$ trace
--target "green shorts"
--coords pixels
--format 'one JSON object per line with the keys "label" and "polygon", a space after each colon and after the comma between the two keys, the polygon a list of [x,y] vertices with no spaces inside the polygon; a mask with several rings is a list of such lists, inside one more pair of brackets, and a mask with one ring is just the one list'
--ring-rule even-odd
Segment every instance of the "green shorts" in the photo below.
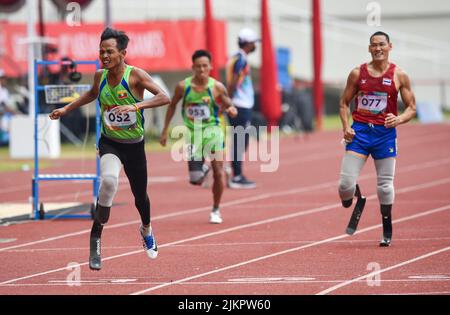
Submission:
{"label": "green shorts", "polygon": [[213,157],[220,160],[221,154],[217,154],[224,151],[225,144],[224,141],[224,133],[222,127],[216,125],[203,128],[193,129],[188,129],[190,133],[189,137],[187,137],[187,143],[189,150],[188,152],[190,160],[202,160],[208,157]]}

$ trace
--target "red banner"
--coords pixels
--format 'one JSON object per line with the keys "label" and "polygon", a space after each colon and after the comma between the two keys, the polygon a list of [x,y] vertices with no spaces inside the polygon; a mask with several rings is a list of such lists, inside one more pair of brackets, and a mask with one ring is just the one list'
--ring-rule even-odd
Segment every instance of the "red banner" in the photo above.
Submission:
{"label": "red banner", "polygon": [[[127,53],[126,63],[150,71],[168,71],[187,70],[191,68],[191,55],[197,49],[206,49],[205,24],[201,21],[187,21],[160,21],[140,23],[115,24],[114,28],[125,31],[130,38]],[[84,24],[78,27],[70,26],[63,23],[51,23],[46,25],[46,36],[58,49],[59,57],[68,57],[74,60],[94,60],[98,58],[98,52],[100,36],[103,29],[103,24]],[[18,76],[27,73],[26,24],[16,24],[0,23],[0,67],[6,72],[7,76]],[[221,21],[215,21],[216,56],[213,57],[219,67],[224,67],[226,62],[225,22]]]}
{"label": "red banner", "polygon": [[275,55],[272,43],[271,28],[269,18],[269,12],[267,0],[262,0],[261,5],[261,18],[262,40],[262,59],[260,75],[261,79],[261,110],[267,120],[268,125],[270,129],[274,126],[278,125],[278,122],[282,115],[280,90],[278,84],[277,69]]}
{"label": "red banner", "polygon": [[217,39],[216,40],[215,21],[213,15],[213,9],[210,0],[204,0],[205,15],[204,19],[206,34],[206,46],[208,50],[209,50],[213,57],[212,62],[212,69],[210,75],[214,78],[220,80],[218,65],[217,61],[214,57],[217,53],[216,45]]}

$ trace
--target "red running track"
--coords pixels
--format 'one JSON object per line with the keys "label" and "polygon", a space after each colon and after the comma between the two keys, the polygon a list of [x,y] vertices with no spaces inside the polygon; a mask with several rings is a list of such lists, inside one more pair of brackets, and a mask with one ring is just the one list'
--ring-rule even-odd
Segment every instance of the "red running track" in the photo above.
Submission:
{"label": "red running track", "polygon": [[[90,220],[57,220],[35,221],[0,227],[0,239],[17,239],[10,243],[0,243],[0,295],[32,294],[135,294],[180,295],[231,295],[396,294],[450,294],[450,153],[450,124],[428,125],[411,124],[399,127],[399,154],[395,181],[396,199],[393,212],[394,234],[392,246],[388,248],[377,247],[381,234],[381,222],[376,195],[376,179],[372,159],[365,165],[359,182],[368,201],[356,235],[348,236],[344,232],[352,209],[342,209],[336,193],[343,147],[339,144],[341,132],[316,133],[306,140],[287,136],[280,141],[280,166],[275,173],[260,173],[261,162],[245,162],[245,173],[257,182],[259,188],[252,190],[225,190],[222,209],[224,224],[212,225],[207,222],[212,199],[209,189],[190,186],[187,182],[187,167],[185,163],[172,161],[168,153],[148,153],[150,183],[149,189],[152,205],[152,223],[160,250],[157,260],[149,260],[142,250],[138,231],[139,221],[126,179],[123,175],[110,220],[103,233],[103,269],[96,273],[87,267]],[[29,194],[30,172],[8,174],[0,179],[0,202],[27,201]],[[90,186],[77,184],[55,185],[50,183],[41,189],[44,202],[72,201],[90,201]],[[80,161],[61,161],[54,172],[79,167]],[[68,282],[77,271],[79,265],[79,283]],[[93,167],[89,160],[85,167]]]}

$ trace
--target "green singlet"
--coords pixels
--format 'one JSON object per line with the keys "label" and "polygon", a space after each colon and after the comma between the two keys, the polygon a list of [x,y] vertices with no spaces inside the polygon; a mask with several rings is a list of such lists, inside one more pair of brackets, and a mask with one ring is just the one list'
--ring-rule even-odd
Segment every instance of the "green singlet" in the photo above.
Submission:
{"label": "green singlet", "polygon": [[107,79],[108,70],[104,68],[100,83],[99,101],[101,106],[101,120],[102,124],[101,133],[110,138],[120,140],[130,140],[141,139],[144,134],[143,121],[143,110],[136,112],[130,112],[123,114],[116,114],[114,109],[119,106],[126,105],[132,105],[141,101],[133,96],[129,84],[129,77],[133,67],[128,65],[127,65],[124,74],[120,83],[114,87],[112,87],[108,84]]}
{"label": "green singlet", "polygon": [[202,159],[211,153],[215,153],[224,150],[224,133],[222,129],[221,115],[219,115],[219,107],[214,100],[213,89],[216,81],[212,78],[208,79],[207,88],[202,92],[196,92],[192,87],[192,76],[185,79],[185,83],[182,110],[182,115],[184,122],[190,133],[188,139],[190,147],[190,158],[198,160]]}

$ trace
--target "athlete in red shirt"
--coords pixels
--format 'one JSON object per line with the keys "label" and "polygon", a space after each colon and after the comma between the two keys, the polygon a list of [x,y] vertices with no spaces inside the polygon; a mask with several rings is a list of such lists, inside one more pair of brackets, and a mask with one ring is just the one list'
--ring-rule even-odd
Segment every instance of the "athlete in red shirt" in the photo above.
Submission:
{"label": "athlete in red shirt", "polygon": [[[365,199],[361,194],[356,181],[369,155],[374,159],[377,175],[377,193],[380,204],[383,226],[383,238],[379,246],[389,246],[391,242],[392,232],[391,212],[395,193],[393,183],[397,150],[396,127],[411,120],[416,114],[415,98],[411,88],[410,79],[405,72],[389,61],[389,53],[392,49],[392,44],[387,34],[383,32],[376,32],[370,38],[369,51],[372,57],[372,61],[355,68],[351,72],[348,77],[346,86],[340,101],[340,116],[343,128],[344,139],[346,143],[346,153],[342,161],[339,185],[339,193],[343,206],[347,208],[351,206],[354,195],[358,198],[347,231],[348,235],[354,233],[365,203]],[[406,108],[403,113],[399,115],[397,109],[397,99],[398,91]],[[349,120],[349,105],[354,98],[355,106],[352,113],[353,123],[350,127]]]}

